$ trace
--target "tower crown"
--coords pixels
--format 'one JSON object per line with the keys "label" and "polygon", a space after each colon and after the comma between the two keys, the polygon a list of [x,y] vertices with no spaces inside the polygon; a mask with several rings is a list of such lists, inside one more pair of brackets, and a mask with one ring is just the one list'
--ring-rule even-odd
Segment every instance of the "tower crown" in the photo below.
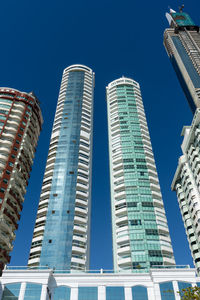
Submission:
{"label": "tower crown", "polygon": [[188,30],[197,31],[199,32],[199,26],[195,25],[194,21],[191,19],[190,15],[182,11],[182,7],[179,12],[177,12],[171,9],[169,13],[166,13],[166,17],[168,21],[171,28],[175,28],[175,33],[178,33],[178,31],[182,31],[186,29]]}

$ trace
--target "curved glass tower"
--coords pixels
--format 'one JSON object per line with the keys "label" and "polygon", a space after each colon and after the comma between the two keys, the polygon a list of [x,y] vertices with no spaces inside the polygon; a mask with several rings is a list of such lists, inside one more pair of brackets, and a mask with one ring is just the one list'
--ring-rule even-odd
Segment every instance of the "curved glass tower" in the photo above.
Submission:
{"label": "curved glass tower", "polygon": [[91,178],[92,156],[93,111],[94,72],[89,68],[82,65],[72,65],[64,70],[61,85],[51,138],[48,156],[40,198],[28,265],[31,266],[49,266],[49,267],[62,270],[67,269],[84,270],[89,268],[90,217],[91,197]]}
{"label": "curved glass tower", "polygon": [[114,271],[129,270],[136,272],[148,272],[149,268],[159,265],[173,265],[175,264],[167,222],[162,198],[150,139],[139,84],[135,81],[131,79],[122,77],[110,83],[107,87],[107,107],[108,113],[109,147],[110,171],[111,193],[112,225]]}

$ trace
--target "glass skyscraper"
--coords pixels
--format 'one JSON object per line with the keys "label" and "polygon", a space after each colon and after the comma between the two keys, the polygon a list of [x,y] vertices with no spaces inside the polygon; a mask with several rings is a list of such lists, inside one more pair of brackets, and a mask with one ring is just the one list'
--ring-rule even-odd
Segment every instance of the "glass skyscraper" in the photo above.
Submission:
{"label": "glass skyscraper", "polygon": [[89,268],[90,226],[91,190],[92,146],[93,124],[93,104],[94,72],[89,68],[82,65],[72,65],[64,70],[60,90],[50,143],[49,150],[43,182],[32,242],[28,266],[47,266],[55,269],[66,270],[84,270]]}
{"label": "glass skyscraper", "polygon": [[164,33],[164,45],[178,78],[184,92],[188,101],[190,107],[194,115],[196,108],[200,108],[200,39],[199,26],[196,26],[192,20],[189,15],[181,11],[177,12],[170,10],[170,13],[167,13],[166,16],[170,24],[170,28],[166,29]]}
{"label": "glass skyscraper", "polygon": [[113,241],[113,258],[115,271],[128,270],[133,270],[133,272],[147,272],[152,266],[167,265],[173,265],[175,264],[167,222],[162,198],[149,134],[139,84],[135,81],[131,79],[122,77],[110,83],[107,87],[107,106],[109,137],[110,180],[111,188],[112,231]]}

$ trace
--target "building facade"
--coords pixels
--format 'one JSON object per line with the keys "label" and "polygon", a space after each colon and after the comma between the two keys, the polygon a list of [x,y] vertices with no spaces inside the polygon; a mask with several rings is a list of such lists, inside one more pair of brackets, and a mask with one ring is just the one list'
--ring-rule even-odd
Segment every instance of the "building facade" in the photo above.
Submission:
{"label": "building facade", "polygon": [[171,62],[181,85],[193,114],[195,113],[196,108],[200,107],[200,39],[199,26],[196,26],[192,20],[189,15],[181,11],[177,12],[170,10],[170,13],[167,13],[166,16],[170,24],[170,28],[166,29],[164,33],[164,45]]}
{"label": "building facade", "polygon": [[118,273],[109,273],[105,271],[86,273],[69,273],[66,271],[59,272],[48,269],[39,270],[5,270],[0,281],[0,299],[5,300],[13,299],[24,300],[109,300],[180,300],[180,296],[178,292],[184,288],[198,286],[200,287],[200,278],[196,276],[195,269],[185,268],[183,266],[179,268],[174,266],[173,268],[165,269],[151,269],[149,273],[144,274]]}
{"label": "building facade", "polygon": [[113,258],[115,271],[128,270],[133,270],[133,272],[146,272],[155,265],[173,265],[175,264],[167,222],[159,183],[148,129],[139,84],[131,79],[122,77],[110,83],[107,87],[107,103],[109,146],[110,174],[111,196],[112,229],[113,243]]}
{"label": "building facade", "polygon": [[172,190],[176,191],[180,209],[186,232],[189,244],[195,267],[196,267],[199,273],[200,269],[200,109],[197,109],[192,122],[191,126],[184,127],[182,133],[184,136],[183,142],[181,147],[183,154],[179,159],[178,165],[172,184]]}
{"label": "building facade", "polygon": [[90,223],[91,197],[91,179],[92,157],[93,112],[93,104],[94,72],[89,68],[82,65],[74,65],[64,69],[51,137],[48,156],[43,181],[36,221],[33,236],[28,264],[30,266],[48,266],[55,269],[73,269],[84,270],[89,268]]}
{"label": "building facade", "polygon": [[18,227],[18,222],[20,218],[20,214],[22,209],[27,186],[38,140],[41,129],[42,121],[43,123],[40,107],[38,100],[32,92],[30,93],[21,92],[17,90],[9,88],[0,88],[0,270],[2,270],[5,264],[9,263],[10,259],[9,254],[13,247],[12,244],[15,238],[15,232]]}

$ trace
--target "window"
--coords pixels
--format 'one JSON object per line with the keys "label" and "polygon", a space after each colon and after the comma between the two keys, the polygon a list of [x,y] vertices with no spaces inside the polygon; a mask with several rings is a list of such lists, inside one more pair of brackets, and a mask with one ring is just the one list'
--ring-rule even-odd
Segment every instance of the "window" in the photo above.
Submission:
{"label": "window", "polygon": [[165,282],[158,284],[160,285],[160,289],[161,299],[164,300],[175,300],[174,292],[172,283],[171,281],[169,282]]}
{"label": "window", "polygon": [[27,283],[24,297],[24,300],[36,300],[40,299],[42,287],[42,285],[40,284]]}
{"label": "window", "polygon": [[60,287],[56,287],[54,291],[53,299],[56,300],[70,300],[70,296],[71,290],[69,287],[61,286]]}
{"label": "window", "polygon": [[124,289],[124,287],[119,287],[119,286],[117,287],[106,287],[106,300],[125,300]]}
{"label": "window", "polygon": [[192,284],[188,282],[186,282],[178,281],[178,287],[180,292],[180,296],[182,296],[181,290],[183,289],[187,289],[187,288],[192,286]]}
{"label": "window", "polygon": [[140,286],[134,286],[136,287],[132,287],[132,300],[148,300],[147,289],[146,287]]}
{"label": "window", "polygon": [[7,284],[5,285],[3,293],[2,300],[17,300],[19,295],[21,285],[20,283],[16,283],[14,284]]}
{"label": "window", "polygon": [[79,287],[78,290],[78,300],[97,300],[98,298],[98,291],[97,287]]}

